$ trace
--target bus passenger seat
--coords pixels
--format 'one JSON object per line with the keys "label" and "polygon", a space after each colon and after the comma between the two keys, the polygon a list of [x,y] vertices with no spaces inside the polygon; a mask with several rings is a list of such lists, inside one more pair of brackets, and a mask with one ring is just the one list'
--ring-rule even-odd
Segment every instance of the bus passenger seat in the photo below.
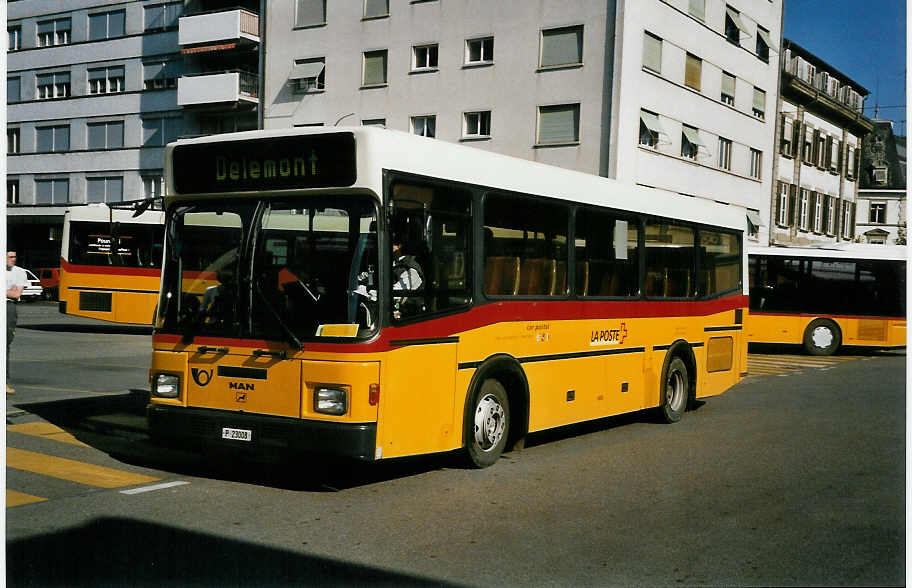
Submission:
{"label": "bus passenger seat", "polygon": [[588,295],[589,277],[589,261],[581,261],[576,263],[576,291],[577,295],[585,296]]}
{"label": "bus passenger seat", "polygon": [[485,266],[484,287],[484,293],[492,295],[513,295],[517,294],[519,283],[520,265],[520,261],[518,257],[503,256],[491,256],[486,258]]}
{"label": "bus passenger seat", "polygon": [[620,296],[620,279],[618,274],[615,270],[616,268],[611,267],[603,275],[600,286],[599,295],[604,296]]}
{"label": "bus passenger seat", "polygon": [[554,279],[549,293],[553,296],[560,296],[566,294],[567,284],[567,261],[557,261],[555,265],[555,270]]}
{"label": "bus passenger seat", "polygon": [[520,276],[519,295],[545,295],[549,293],[555,271],[555,260],[544,258],[524,259],[521,265]]}

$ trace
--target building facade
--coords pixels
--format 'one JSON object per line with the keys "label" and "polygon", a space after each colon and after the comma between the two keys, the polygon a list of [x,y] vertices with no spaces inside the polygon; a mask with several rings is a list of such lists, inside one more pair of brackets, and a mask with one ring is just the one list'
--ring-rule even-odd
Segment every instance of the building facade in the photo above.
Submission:
{"label": "building facade", "polygon": [[906,244],[906,208],[905,137],[894,136],[892,121],[874,120],[872,133],[866,136],[862,143],[862,160],[857,201],[856,232],[858,241],[875,244]]}
{"label": "building facade", "polygon": [[761,219],[767,216],[771,179],[778,52],[782,13],[782,0],[581,0],[503,1],[383,0],[328,2],[321,0],[273,0],[267,13],[264,103],[264,128],[345,124],[377,124],[505,154],[739,206],[752,221],[753,238],[766,239]]}
{"label": "building facade", "polygon": [[866,89],[795,43],[786,39],[783,43],[781,91],[777,107],[778,119],[776,134],[778,153],[774,166],[775,183],[770,206],[770,245],[814,246],[854,240],[861,164],[862,138],[874,128],[871,121],[863,116],[863,99],[869,93]]}
{"label": "building facade", "polygon": [[[259,0],[243,2],[136,0],[22,0],[8,2],[7,105],[7,162],[8,242],[19,251],[21,263],[29,268],[58,265],[63,216],[67,206],[96,202],[120,202],[162,195],[164,145],[180,136],[257,127],[259,46],[258,20]],[[253,68],[252,80],[236,70]]]}

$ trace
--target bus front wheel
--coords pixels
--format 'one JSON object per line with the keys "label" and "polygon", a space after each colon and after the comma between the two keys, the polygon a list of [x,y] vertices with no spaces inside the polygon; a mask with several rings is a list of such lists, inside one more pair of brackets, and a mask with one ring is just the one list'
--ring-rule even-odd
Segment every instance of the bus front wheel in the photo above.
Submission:
{"label": "bus front wheel", "polygon": [[674,356],[668,364],[663,373],[661,388],[660,392],[661,396],[660,416],[667,423],[674,423],[680,421],[686,409],[690,392],[689,389],[690,381],[686,364],[680,357]]}
{"label": "bus front wheel", "polygon": [[841,344],[841,332],[837,324],[830,320],[826,319],[816,319],[808,325],[805,331],[803,342],[805,349],[810,355],[825,356],[833,355]]}
{"label": "bus front wheel", "polygon": [[475,394],[471,405],[472,411],[466,420],[466,452],[472,466],[479,468],[484,468],[494,464],[503,452],[506,446],[510,428],[510,408],[507,394],[502,384],[497,379],[485,379]]}

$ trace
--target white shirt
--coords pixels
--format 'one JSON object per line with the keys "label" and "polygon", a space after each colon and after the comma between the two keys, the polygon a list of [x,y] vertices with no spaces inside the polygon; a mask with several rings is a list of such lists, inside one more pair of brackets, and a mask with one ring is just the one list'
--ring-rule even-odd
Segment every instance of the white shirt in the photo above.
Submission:
{"label": "white shirt", "polygon": [[11,268],[7,267],[6,278],[7,290],[15,286],[25,287],[29,284],[27,275],[24,269],[18,266],[14,266]]}

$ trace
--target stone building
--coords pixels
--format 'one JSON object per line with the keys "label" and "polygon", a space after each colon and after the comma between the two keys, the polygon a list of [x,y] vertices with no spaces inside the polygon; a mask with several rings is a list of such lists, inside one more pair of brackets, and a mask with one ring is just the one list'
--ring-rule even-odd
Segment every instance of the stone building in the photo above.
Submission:
{"label": "stone building", "polygon": [[884,120],[873,120],[874,131],[865,137],[862,144],[862,160],[858,194],[858,213],[856,219],[857,241],[878,244],[906,244],[906,188],[905,165],[905,137],[898,137],[893,134],[893,122]]}

